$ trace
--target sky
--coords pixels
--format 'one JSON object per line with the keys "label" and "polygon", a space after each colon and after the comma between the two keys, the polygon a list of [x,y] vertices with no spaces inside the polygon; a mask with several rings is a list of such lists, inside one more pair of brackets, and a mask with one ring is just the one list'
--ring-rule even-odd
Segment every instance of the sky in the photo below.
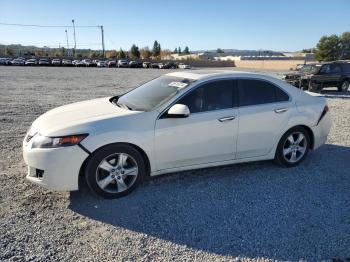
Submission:
{"label": "sky", "polygon": [[[101,49],[101,34],[98,25],[104,25],[106,49],[129,49],[133,43],[141,47],[147,46],[152,47],[154,40],[158,40],[163,48],[171,49],[188,46],[192,50],[210,50],[218,48],[231,49],[238,49],[288,51],[294,51],[314,47],[322,35],[339,34],[350,30],[350,0],[253,0],[187,0],[176,0],[171,1],[163,0],[140,0],[136,1],[128,0],[61,0],[57,1],[39,0],[0,0],[0,23],[50,25],[71,26],[74,18],[76,27],[90,25],[97,27],[87,28],[76,28],[77,48],[84,48]],[[0,44],[18,44],[56,47],[67,46],[65,30],[67,29],[70,49],[74,44],[72,27],[59,27],[49,28],[8,26],[0,24]]]}

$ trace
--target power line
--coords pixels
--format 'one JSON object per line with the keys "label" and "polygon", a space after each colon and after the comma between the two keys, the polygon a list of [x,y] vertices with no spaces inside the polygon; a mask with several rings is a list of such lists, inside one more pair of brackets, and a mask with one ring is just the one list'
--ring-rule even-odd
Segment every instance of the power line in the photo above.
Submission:
{"label": "power line", "polygon": [[[21,44],[17,44],[12,42],[0,41],[0,45],[57,45],[61,42],[24,42]],[[84,43],[80,43],[76,45],[78,46],[82,46],[95,45],[99,45],[100,47],[101,43],[99,42],[88,42]]]}
{"label": "power line", "polygon": [[[71,25],[46,25],[28,24],[22,24],[8,23],[4,23],[0,22],[0,25],[11,26],[31,27],[49,28],[73,28],[73,26]],[[77,28],[100,28],[100,26],[84,25],[86,26],[74,26]]]}

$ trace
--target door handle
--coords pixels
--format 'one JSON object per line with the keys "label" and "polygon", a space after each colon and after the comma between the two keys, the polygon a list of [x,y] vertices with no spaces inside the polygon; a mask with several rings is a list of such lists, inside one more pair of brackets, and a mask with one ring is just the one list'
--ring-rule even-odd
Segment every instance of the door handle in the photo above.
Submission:
{"label": "door handle", "polygon": [[235,116],[229,116],[227,117],[219,118],[218,121],[221,122],[230,121],[235,119]]}
{"label": "door handle", "polygon": [[288,109],[286,108],[281,108],[273,110],[276,112],[274,113],[283,113],[288,111]]}

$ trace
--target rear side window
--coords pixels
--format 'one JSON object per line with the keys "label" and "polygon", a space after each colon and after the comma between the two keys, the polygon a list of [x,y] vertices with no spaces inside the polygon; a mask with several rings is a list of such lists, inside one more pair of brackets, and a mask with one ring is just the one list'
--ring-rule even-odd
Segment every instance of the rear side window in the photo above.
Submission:
{"label": "rear side window", "polygon": [[343,65],[342,63],[342,68],[344,72],[350,72],[350,63],[344,63]]}
{"label": "rear side window", "polygon": [[341,73],[341,70],[340,65],[336,64],[332,64],[331,66],[331,70],[330,73]]}
{"label": "rear side window", "polygon": [[284,91],[272,84],[266,81],[249,79],[242,79],[238,81],[239,99],[239,105],[244,106],[264,104],[278,102],[288,101],[289,99],[288,95]]}
{"label": "rear side window", "polygon": [[196,113],[231,108],[234,106],[233,99],[233,84],[231,80],[221,80],[208,83],[201,86],[192,91],[177,102],[179,104],[183,104],[188,106],[191,113]]}

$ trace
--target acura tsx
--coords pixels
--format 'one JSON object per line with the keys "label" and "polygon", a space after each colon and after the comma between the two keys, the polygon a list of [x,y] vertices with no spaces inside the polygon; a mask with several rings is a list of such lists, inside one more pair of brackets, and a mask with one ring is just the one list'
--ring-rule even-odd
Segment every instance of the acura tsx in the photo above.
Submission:
{"label": "acura tsx", "polygon": [[226,71],[197,71],[188,72],[173,72],[154,79],[122,95],[85,101],[62,106],[47,112],[34,121],[27,133],[23,142],[23,155],[28,168],[27,180],[50,189],[68,191],[78,190],[78,175],[84,176],[90,189],[99,195],[110,198],[123,196],[134,190],[146,176],[152,176],[179,171],[244,162],[264,160],[274,160],[284,167],[294,167],[303,161],[310,150],[314,150],[324,144],[331,127],[329,109],[323,96],[302,91],[278,79],[261,74]]}

